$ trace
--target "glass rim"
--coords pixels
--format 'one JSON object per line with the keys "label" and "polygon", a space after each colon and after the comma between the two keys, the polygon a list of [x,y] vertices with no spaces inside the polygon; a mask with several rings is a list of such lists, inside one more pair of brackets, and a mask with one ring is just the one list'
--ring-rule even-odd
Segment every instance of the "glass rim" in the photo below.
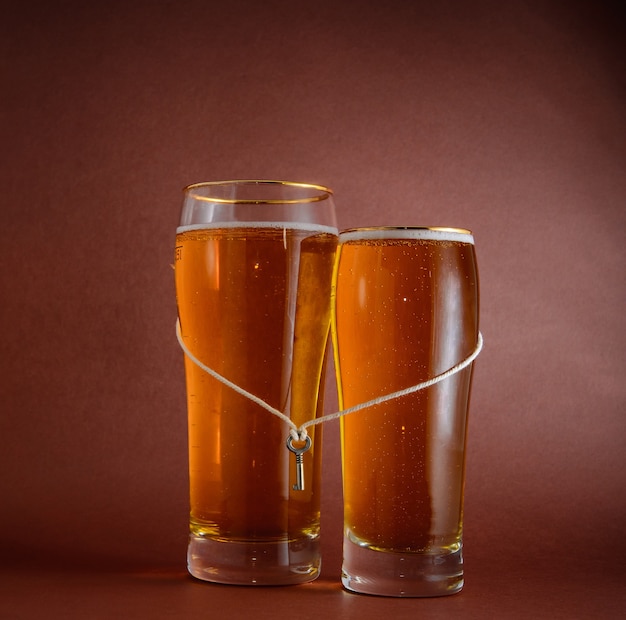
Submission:
{"label": "glass rim", "polygon": [[471,230],[463,228],[439,226],[410,226],[383,226],[361,227],[350,228],[340,231],[339,236],[339,243],[345,242],[363,240],[377,240],[391,239],[457,241],[474,244],[473,234]]}
{"label": "glass rim", "polygon": [[[213,181],[194,183],[184,187],[182,191],[191,198],[207,202],[223,204],[303,204],[323,201],[333,196],[333,191],[326,186],[309,183],[278,180],[250,179],[234,179],[236,180]],[[228,198],[213,196],[205,196],[192,193],[194,189],[217,187],[236,186],[240,185],[270,185],[317,191],[314,195],[294,198]]]}

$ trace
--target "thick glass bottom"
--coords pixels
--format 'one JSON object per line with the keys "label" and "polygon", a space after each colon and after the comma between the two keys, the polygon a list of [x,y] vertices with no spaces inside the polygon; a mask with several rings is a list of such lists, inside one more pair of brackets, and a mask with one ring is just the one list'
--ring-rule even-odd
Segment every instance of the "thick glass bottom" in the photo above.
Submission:
{"label": "thick glass bottom", "polygon": [[310,582],[319,576],[321,562],[319,544],[319,538],[307,538],[290,541],[235,541],[219,540],[190,534],[187,557],[189,574],[199,579],[217,583],[239,585],[289,585]]}
{"label": "thick glass bottom", "polygon": [[455,594],[461,590],[464,582],[463,571],[462,544],[458,544],[458,549],[452,550],[443,549],[439,552],[419,553],[407,553],[383,551],[360,545],[346,535],[343,544],[342,584],[347,590],[364,594],[394,597],[434,597]]}

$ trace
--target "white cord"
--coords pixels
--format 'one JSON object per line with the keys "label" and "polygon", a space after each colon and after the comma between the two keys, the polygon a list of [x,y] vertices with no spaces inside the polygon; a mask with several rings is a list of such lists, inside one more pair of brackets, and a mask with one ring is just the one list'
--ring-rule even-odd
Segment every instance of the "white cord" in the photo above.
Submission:
{"label": "white cord", "polygon": [[237,385],[201,362],[198,358],[194,356],[183,341],[179,319],[176,320],[176,333],[179,344],[188,358],[204,371],[222,383],[284,421],[289,425],[291,437],[297,441],[305,441],[308,436],[306,428],[319,424],[386,402],[390,400],[414,393],[434,385],[459,372],[471,364],[479,355],[483,347],[483,337],[479,331],[475,349],[470,355],[458,364],[446,371],[430,379],[412,386],[362,403],[355,406],[310,420],[304,423],[299,427],[286,415],[273,407],[258,397]]}

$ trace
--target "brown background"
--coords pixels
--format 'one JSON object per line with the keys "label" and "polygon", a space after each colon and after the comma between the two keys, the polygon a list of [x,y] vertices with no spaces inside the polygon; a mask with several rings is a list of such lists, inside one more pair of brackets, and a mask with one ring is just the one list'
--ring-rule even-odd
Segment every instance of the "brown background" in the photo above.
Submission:
{"label": "brown background", "polygon": [[[624,254],[626,134],[624,24],[618,3],[544,1],[298,0],[25,2],[5,7],[1,26],[2,100],[0,370],[0,617],[216,617],[223,607],[230,617],[331,616],[357,617],[614,618],[626,612],[623,524],[626,518]],[[481,325],[487,345],[476,366],[471,418],[466,499],[466,590],[451,599],[397,601],[349,595],[340,589],[341,499],[337,424],[326,431],[322,578],[312,586],[255,590],[200,584],[185,576],[187,497],[185,408],[182,357],[174,335],[173,244],[183,184],[229,178],[273,178],[325,183],[335,190],[340,227],[382,224],[456,225],[475,232],[482,287]]]}

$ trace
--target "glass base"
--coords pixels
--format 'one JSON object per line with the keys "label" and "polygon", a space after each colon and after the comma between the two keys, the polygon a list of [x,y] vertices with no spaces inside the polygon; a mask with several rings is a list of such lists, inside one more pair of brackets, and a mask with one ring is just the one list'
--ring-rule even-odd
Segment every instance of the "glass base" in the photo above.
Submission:
{"label": "glass base", "polygon": [[187,558],[189,574],[201,580],[224,584],[243,585],[288,585],[304,583],[315,580],[319,575],[321,562],[319,544],[319,538],[309,538],[290,541],[269,542],[237,541],[216,540],[191,534],[189,540]]}
{"label": "glass base", "polygon": [[345,536],[343,546],[342,584],[348,590],[358,593],[394,597],[434,597],[454,594],[460,591],[464,585],[462,550],[461,544],[456,551],[443,550],[439,553],[406,553],[381,551],[357,544],[349,536]]}

